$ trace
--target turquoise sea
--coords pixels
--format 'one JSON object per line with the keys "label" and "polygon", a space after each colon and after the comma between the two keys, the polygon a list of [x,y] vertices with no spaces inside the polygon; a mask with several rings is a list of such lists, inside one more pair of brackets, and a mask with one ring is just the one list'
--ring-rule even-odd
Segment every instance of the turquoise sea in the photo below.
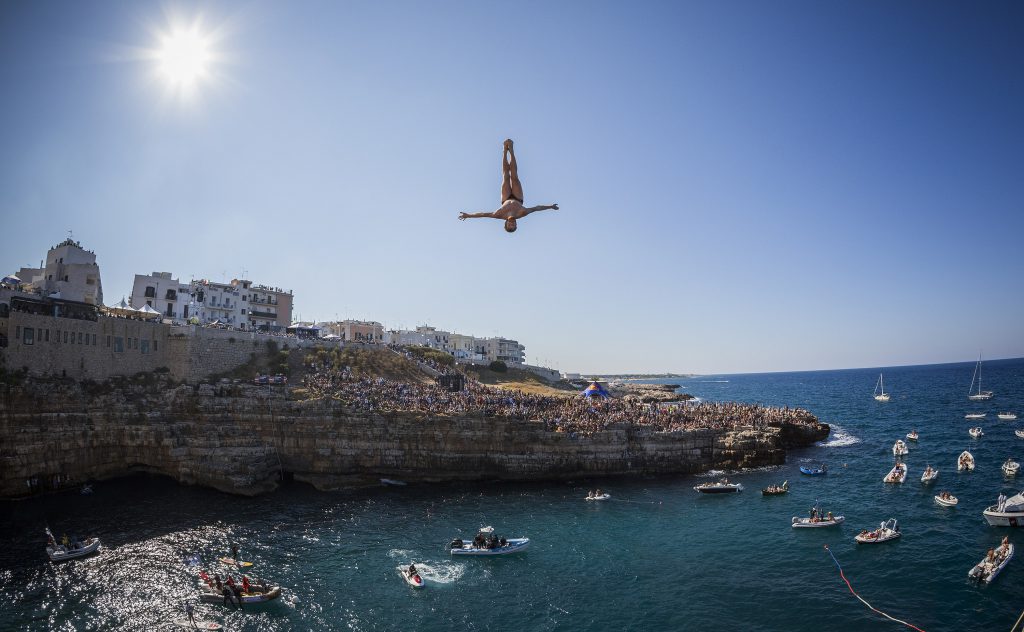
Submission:
{"label": "turquoise sea", "polygon": [[[702,398],[807,407],[834,428],[825,444],[791,453],[787,465],[729,475],[747,487],[738,495],[703,497],[691,488],[709,476],[603,480],[540,484],[444,484],[323,493],[295,483],[265,497],[241,498],[147,477],[97,483],[93,496],[67,494],[0,505],[0,630],[171,630],[186,601],[193,600],[196,571],[184,559],[197,554],[207,569],[236,542],[258,575],[287,588],[280,602],[236,613],[217,605],[199,605],[203,618],[223,623],[226,630],[790,630],[797,631],[906,629],[871,612],[849,593],[823,545],[829,544],[856,590],[876,607],[926,630],[1009,630],[1024,607],[1024,557],[1015,558],[990,587],[968,581],[966,571],[1005,535],[1024,545],[1024,530],[988,527],[980,513],[1001,492],[1011,495],[1024,487],[1024,481],[1005,480],[998,467],[1008,455],[1024,461],[1024,442],[1012,430],[1024,427],[1024,359],[985,362],[984,383],[995,399],[977,404],[966,399],[974,363],[885,368],[885,383],[893,401],[882,405],[870,397],[880,369],[696,377],[682,380],[683,390]],[[454,536],[470,537],[481,525],[494,525],[500,535],[532,538],[530,551],[508,559],[451,559],[442,548]],[[43,549],[46,523],[57,533],[98,534],[106,547],[99,556],[57,565],[48,562]],[[911,473],[904,485],[883,485],[882,478],[893,464],[891,445],[914,427],[922,437],[906,458]],[[793,530],[791,516],[804,515],[814,502],[848,519],[837,529]],[[893,543],[857,546],[852,536],[892,516],[900,521],[905,536]],[[395,568],[412,560],[422,567],[429,586],[417,592],[402,581]],[[968,447],[979,463],[974,473],[957,474],[955,457]],[[760,487],[788,479],[792,489],[788,496],[762,498]],[[826,477],[801,477],[797,466],[823,462],[831,468]],[[958,508],[941,508],[932,499],[939,488],[961,497]],[[583,502],[587,489],[598,486],[614,495],[607,503]],[[925,488],[918,480],[926,463],[941,470],[937,483]],[[978,423],[986,433],[979,441],[969,439],[967,428]],[[995,413],[1016,411],[1022,421],[997,421]],[[970,410],[989,414],[980,423],[963,419]]]}

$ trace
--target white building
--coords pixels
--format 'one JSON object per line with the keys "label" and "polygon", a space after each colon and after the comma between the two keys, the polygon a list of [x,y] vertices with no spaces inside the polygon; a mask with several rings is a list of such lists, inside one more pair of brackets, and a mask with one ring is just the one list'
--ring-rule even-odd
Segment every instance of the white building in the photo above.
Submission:
{"label": "white building", "polygon": [[23,283],[44,296],[85,303],[97,306],[103,305],[103,298],[99,267],[94,252],[85,250],[81,247],[80,243],[70,238],[49,249],[45,263],[39,268],[21,268],[17,275]]}
{"label": "white building", "polygon": [[364,321],[347,319],[345,320],[325,323],[321,323],[323,335],[335,335],[344,341],[382,344],[386,343],[383,325],[375,321]]}
{"label": "white building", "polygon": [[485,354],[488,361],[502,361],[509,365],[516,364],[525,364],[525,346],[515,340],[497,337],[483,339],[484,344]]}
{"label": "white building", "polygon": [[501,361],[511,365],[525,365],[525,346],[514,340],[501,337],[479,338],[473,336],[448,332],[424,325],[417,327],[415,331],[402,330],[390,332],[390,344],[410,346],[426,346],[449,353],[458,360],[470,362],[484,362]]}
{"label": "white building", "polygon": [[399,345],[410,346],[426,346],[435,349],[441,350],[447,353],[451,353],[450,342],[450,332],[439,330],[433,327],[424,325],[416,328],[415,331],[402,330],[390,332],[390,343]]}
{"label": "white building", "polygon": [[150,275],[135,275],[129,303],[136,308],[140,308],[144,305],[148,305],[162,314],[163,318],[185,322],[195,314],[195,307],[191,302],[191,286],[172,277],[171,272],[154,272]]}

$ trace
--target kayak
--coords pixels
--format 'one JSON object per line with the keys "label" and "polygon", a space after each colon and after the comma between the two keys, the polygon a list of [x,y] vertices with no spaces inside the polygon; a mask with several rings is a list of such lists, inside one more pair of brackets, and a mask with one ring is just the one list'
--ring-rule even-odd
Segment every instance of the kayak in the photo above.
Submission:
{"label": "kayak", "polygon": [[238,561],[232,558],[223,557],[218,559],[218,561],[226,565],[230,565],[247,568],[253,566],[253,562],[243,561]]}
{"label": "kayak", "polygon": [[174,621],[174,624],[179,627],[191,629],[206,630],[221,630],[223,626],[218,623],[206,621],[201,621],[191,622],[186,619],[179,619]]}
{"label": "kayak", "polygon": [[610,493],[604,493],[599,495],[593,496],[589,496],[585,497],[585,500],[590,501],[605,501],[610,499]]}
{"label": "kayak", "polygon": [[397,569],[399,573],[407,584],[408,584],[414,588],[423,588],[426,584],[419,573],[410,576],[407,571],[407,567],[400,566]]}

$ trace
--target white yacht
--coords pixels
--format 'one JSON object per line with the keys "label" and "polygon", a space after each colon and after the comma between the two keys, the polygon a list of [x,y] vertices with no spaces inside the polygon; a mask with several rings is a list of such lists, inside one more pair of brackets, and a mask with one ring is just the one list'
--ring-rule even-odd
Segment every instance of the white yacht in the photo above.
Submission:
{"label": "white yacht", "polygon": [[996,504],[986,508],[983,512],[983,516],[990,525],[997,526],[1008,526],[1013,527],[1024,526],[1024,491],[1008,498],[1001,494]]}

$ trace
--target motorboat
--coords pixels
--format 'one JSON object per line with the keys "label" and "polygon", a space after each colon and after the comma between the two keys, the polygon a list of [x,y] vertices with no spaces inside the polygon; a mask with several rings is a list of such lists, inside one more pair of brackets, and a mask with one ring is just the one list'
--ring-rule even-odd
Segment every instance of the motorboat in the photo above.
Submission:
{"label": "motorboat", "polygon": [[893,518],[882,522],[879,528],[870,531],[864,530],[854,538],[856,542],[868,544],[879,543],[899,538],[902,535],[897,520]]}
{"label": "motorboat", "polygon": [[800,472],[805,475],[816,476],[823,475],[827,474],[827,466],[824,464],[816,468],[812,467],[802,466],[799,467]]}
{"label": "motorboat", "polygon": [[977,439],[984,434],[981,427],[973,427],[968,430],[969,435],[973,438]]}
{"label": "motorboat", "polygon": [[[252,605],[264,603],[277,599],[281,596],[281,587],[252,582],[249,587],[249,591],[242,591],[239,596],[232,595],[228,602],[236,603],[239,598],[243,605]],[[200,600],[206,603],[218,603],[223,604],[225,600],[225,595],[207,582],[201,580],[199,584]]]}
{"label": "motorboat", "polygon": [[990,506],[983,511],[983,516],[990,525],[995,526],[1008,526],[1013,527],[1024,526],[1024,491],[1009,498],[1002,494],[999,496],[995,505]]}
{"label": "motorboat", "polygon": [[919,435],[916,430],[913,430],[905,436],[907,439],[913,441],[918,441],[919,437]]}
{"label": "motorboat", "polygon": [[1024,439],[1024,429],[1017,429],[1019,430],[1015,430],[1015,435],[1019,438]]}
{"label": "motorboat", "polygon": [[1009,458],[1002,464],[1002,471],[1005,476],[1015,476],[1018,472],[1020,468],[1020,463],[1016,462]]}
{"label": "motorboat", "polygon": [[[993,396],[993,391],[983,391],[981,385],[981,354],[979,354],[979,358],[977,362],[969,391],[969,399],[973,401],[983,401],[991,399]],[[974,386],[977,382],[977,391],[974,391]]]}
{"label": "motorboat", "polygon": [[926,484],[932,482],[938,477],[939,473],[938,469],[932,468],[928,465],[924,471],[921,477],[921,482]]}
{"label": "motorboat", "polygon": [[788,493],[789,488],[788,485],[788,481],[784,481],[784,483],[780,485],[770,485],[767,487],[762,489],[762,496],[780,495]]}
{"label": "motorboat", "polygon": [[1008,421],[1017,419],[1017,414],[1010,412],[1002,412],[997,414],[997,419],[1004,420]]}
{"label": "motorboat", "polygon": [[586,498],[585,496],[585,501],[608,501],[612,496],[608,493],[600,493],[590,492]]}
{"label": "motorboat", "polygon": [[717,482],[707,482],[693,487],[693,489],[700,493],[709,494],[732,493],[742,491],[743,487],[740,483],[731,483],[725,478]]}
{"label": "motorboat", "polygon": [[896,463],[883,480],[886,483],[902,483],[905,481],[907,474],[907,466],[902,463]]}
{"label": "motorboat", "polygon": [[449,545],[450,555],[477,556],[490,556],[511,554],[525,550],[531,541],[527,538],[518,538],[506,539],[495,536],[493,527],[482,527],[473,540],[466,542],[459,538],[453,539]]}
{"label": "motorboat", "polygon": [[958,505],[958,499],[954,496],[948,492],[940,492],[940,494],[934,496],[934,500],[939,504],[943,506],[952,507]]}
{"label": "motorboat", "polygon": [[987,413],[967,413],[964,418],[969,420],[982,419],[986,417]]}
{"label": "motorboat", "polygon": [[797,516],[793,516],[793,529],[821,529],[825,526],[835,526],[842,523],[846,518],[840,515],[833,515],[830,511],[823,516],[820,511],[812,510],[810,517],[804,518]]}
{"label": "motorboat", "polygon": [[901,439],[897,439],[893,446],[892,451],[895,457],[905,456],[909,451],[909,450],[905,442]]}
{"label": "motorboat", "polygon": [[[414,588],[422,588],[425,586],[425,582],[419,572],[415,570],[415,565],[411,564],[409,567],[403,566],[396,567],[399,573],[407,584]],[[410,566],[414,570],[410,571]]]}
{"label": "motorboat", "polygon": [[885,393],[884,388],[884,384],[882,374],[880,373],[878,382],[876,384],[875,391],[873,396],[876,401],[883,402],[888,402],[890,399],[890,395]]}
{"label": "motorboat", "polygon": [[77,543],[77,547],[74,542],[66,546],[62,544],[58,544],[54,543],[46,547],[46,551],[51,561],[58,562],[87,556],[97,552],[101,545],[99,538],[90,538]]}
{"label": "motorboat", "polygon": [[975,461],[973,456],[970,452],[966,450],[960,454],[958,458],[958,465],[957,467],[958,471],[973,471],[975,468]]}
{"label": "motorboat", "polygon": [[968,577],[980,582],[991,583],[995,578],[1012,558],[1014,553],[1014,545],[1007,542],[992,550],[992,558],[987,555],[976,565],[969,571]]}

